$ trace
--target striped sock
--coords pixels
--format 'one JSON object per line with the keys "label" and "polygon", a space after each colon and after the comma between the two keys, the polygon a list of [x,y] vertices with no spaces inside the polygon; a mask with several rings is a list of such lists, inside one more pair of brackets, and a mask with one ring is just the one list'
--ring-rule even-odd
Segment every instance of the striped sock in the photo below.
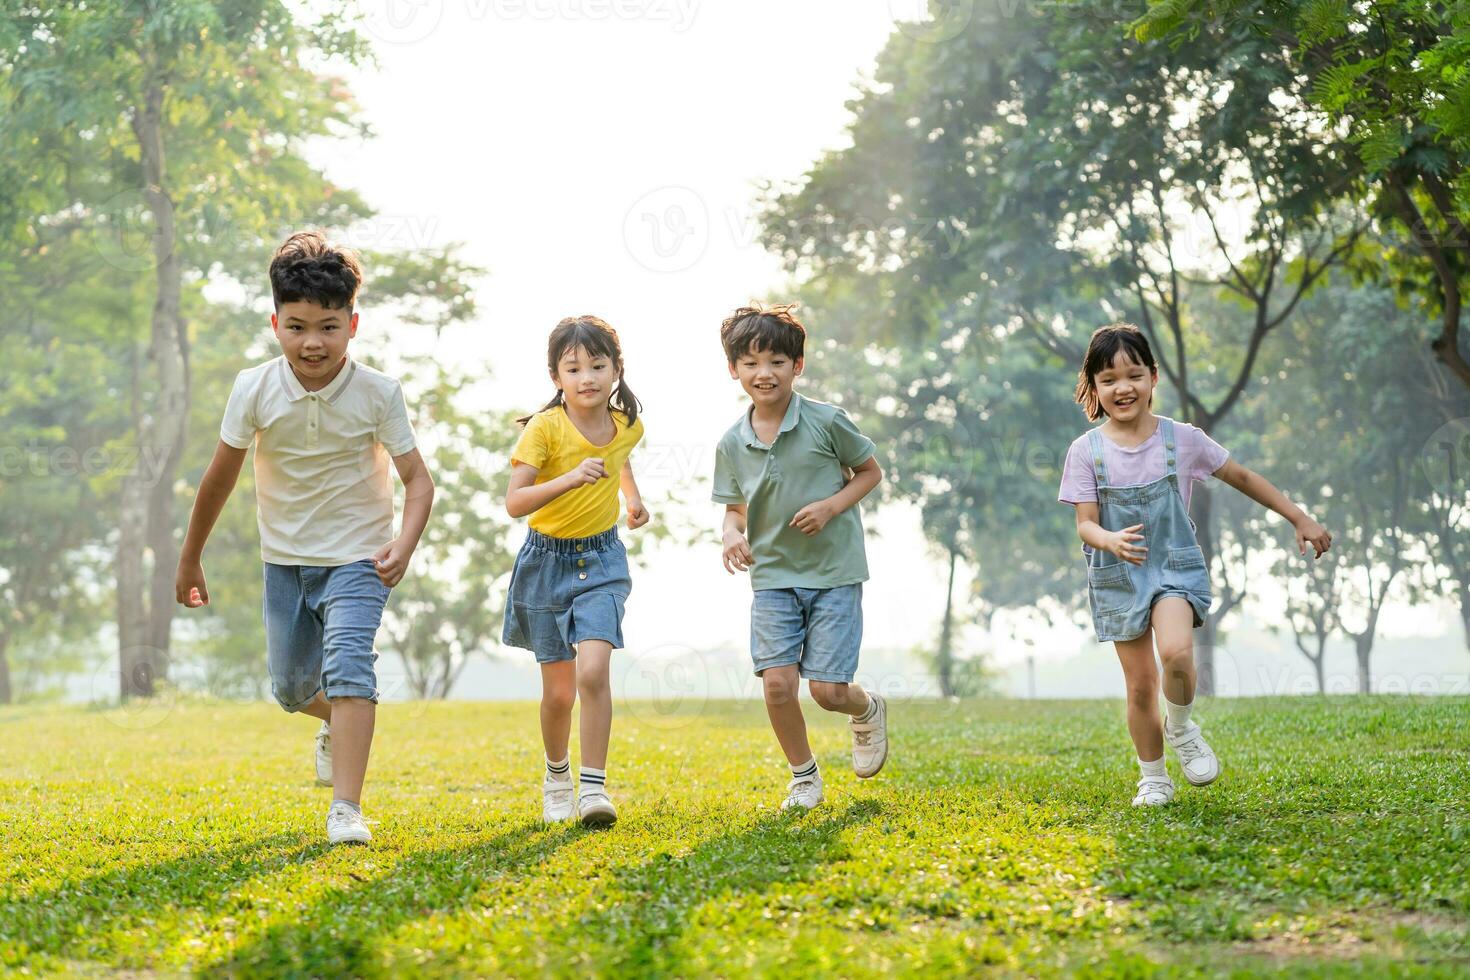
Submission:
{"label": "striped sock", "polygon": [[580,782],[583,790],[600,791],[605,790],[606,770],[580,766]]}
{"label": "striped sock", "polygon": [[818,767],[814,756],[805,763],[790,766],[793,778],[798,779],[805,779],[813,777],[818,774]]}
{"label": "striped sock", "polygon": [[546,760],[546,771],[547,777],[554,781],[561,781],[566,779],[569,774],[569,758],[563,760],[559,762],[554,762],[548,758]]}
{"label": "striped sock", "polygon": [[868,706],[861,715],[855,716],[855,720],[859,723],[866,723],[872,720],[877,710],[877,700],[870,694],[868,694]]}

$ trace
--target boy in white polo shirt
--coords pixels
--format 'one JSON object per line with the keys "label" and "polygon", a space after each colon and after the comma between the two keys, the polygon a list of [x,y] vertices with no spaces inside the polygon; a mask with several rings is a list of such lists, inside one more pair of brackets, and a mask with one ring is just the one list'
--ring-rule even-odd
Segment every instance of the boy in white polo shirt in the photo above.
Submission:
{"label": "boy in white polo shirt", "polygon": [[[330,843],[366,843],[372,838],[359,804],[373,734],[377,696],[374,640],[391,587],[398,583],[428,521],[435,484],[418,451],[399,382],[351,359],[346,350],[359,325],[354,305],[363,274],[355,253],[330,245],[319,232],[294,233],[275,253],[269,269],[275,308],[271,322],[282,356],[239,373],[229,397],[216,452],[200,483],[176,575],[176,601],[193,608],[209,603],[201,556],[210,531],[234,487],[249,446],[254,443],[258,521],[265,575],[264,613],[272,693],[284,709],[320,719],[315,761],[318,783],[335,788],[326,823]],[[393,496],[389,457],[406,487],[402,531],[393,537]]]}

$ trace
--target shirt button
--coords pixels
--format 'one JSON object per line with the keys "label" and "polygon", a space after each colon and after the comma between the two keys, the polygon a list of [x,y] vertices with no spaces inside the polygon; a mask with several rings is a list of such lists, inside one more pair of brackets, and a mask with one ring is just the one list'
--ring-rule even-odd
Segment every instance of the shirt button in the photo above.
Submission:
{"label": "shirt button", "polygon": [[583,549],[583,546],[579,544],[575,546],[575,550],[580,553]]}
{"label": "shirt button", "polygon": [[584,580],[588,577],[586,572],[580,572],[579,575],[579,579]]}
{"label": "shirt button", "polygon": [[585,567],[586,562],[585,559],[578,559],[578,567]]}

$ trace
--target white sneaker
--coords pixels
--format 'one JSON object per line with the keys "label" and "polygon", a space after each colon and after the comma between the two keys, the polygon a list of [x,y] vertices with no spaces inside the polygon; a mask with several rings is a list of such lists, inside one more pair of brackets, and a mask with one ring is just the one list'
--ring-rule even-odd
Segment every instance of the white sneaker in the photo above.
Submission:
{"label": "white sneaker", "polygon": [[577,805],[580,820],[585,827],[609,827],[617,821],[616,809],[606,792],[601,788],[592,788],[581,792]]}
{"label": "white sneaker", "polygon": [[574,811],[574,801],[576,786],[569,773],[561,779],[556,779],[548,772],[543,780],[543,820],[547,822],[561,822],[571,819]]}
{"label": "white sneaker", "polygon": [[796,810],[808,811],[819,805],[823,800],[823,783],[818,772],[811,776],[792,779],[788,784],[787,795],[781,805],[781,811]]}
{"label": "white sneaker", "polygon": [[869,778],[875,775],[882,769],[888,754],[888,742],[886,728],[886,700],[881,696],[870,691],[868,695],[876,707],[870,722],[860,723],[854,717],[850,724],[853,744],[853,771],[861,778]]}
{"label": "white sneaker", "polygon": [[1188,782],[1196,786],[1208,785],[1218,778],[1221,768],[1218,759],[1213,751],[1203,738],[1198,724],[1191,722],[1178,735],[1171,735],[1166,728],[1165,739],[1175,751]]}
{"label": "white sneaker", "polygon": [[315,738],[315,746],[314,759],[316,775],[316,782],[318,786],[329,787],[333,782],[333,774],[330,737],[330,725],[324,721]]}
{"label": "white sneaker", "polygon": [[346,843],[366,844],[372,840],[372,834],[361,812],[343,804],[334,802],[329,809],[326,820],[326,826],[329,843],[335,845]]}
{"label": "white sneaker", "polygon": [[1132,802],[1133,807],[1152,806],[1161,806],[1169,803],[1174,799],[1175,787],[1170,777],[1166,774],[1159,776],[1142,776],[1138,783],[1137,793]]}

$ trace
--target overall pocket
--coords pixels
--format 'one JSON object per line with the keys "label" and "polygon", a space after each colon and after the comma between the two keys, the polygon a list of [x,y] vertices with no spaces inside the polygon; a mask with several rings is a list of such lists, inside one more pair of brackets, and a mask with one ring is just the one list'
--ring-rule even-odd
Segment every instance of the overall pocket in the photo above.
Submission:
{"label": "overall pocket", "polygon": [[1090,593],[1095,612],[1099,615],[1127,610],[1133,604],[1134,586],[1128,574],[1128,564],[1120,563],[1097,567],[1089,567],[1088,572]]}

